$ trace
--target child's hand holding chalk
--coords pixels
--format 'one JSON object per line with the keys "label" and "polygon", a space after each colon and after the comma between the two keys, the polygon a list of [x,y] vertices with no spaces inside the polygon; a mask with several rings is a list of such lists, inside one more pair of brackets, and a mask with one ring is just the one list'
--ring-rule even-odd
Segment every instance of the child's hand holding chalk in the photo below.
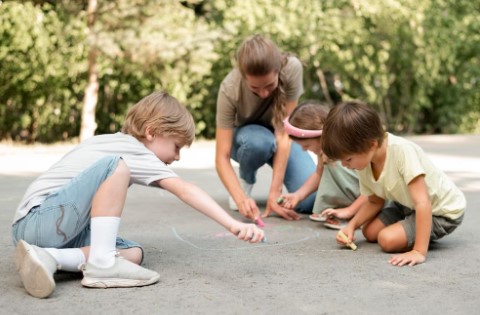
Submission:
{"label": "child's hand holding chalk", "polygon": [[356,244],[349,240],[349,239],[346,235],[342,230],[340,230],[337,235],[345,242],[345,244],[353,250],[355,251],[357,248]]}
{"label": "child's hand holding chalk", "polygon": [[256,243],[260,242],[265,243],[266,241],[265,235],[263,230],[253,224],[242,223],[237,221],[236,220],[230,229],[231,233],[235,235],[238,239],[252,243]]}

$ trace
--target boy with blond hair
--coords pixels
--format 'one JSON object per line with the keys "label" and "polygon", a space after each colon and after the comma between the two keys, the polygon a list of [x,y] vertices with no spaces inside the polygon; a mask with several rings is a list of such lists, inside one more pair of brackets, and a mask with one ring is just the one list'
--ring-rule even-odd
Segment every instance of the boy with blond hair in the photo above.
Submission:
{"label": "boy with blond hair", "polygon": [[83,271],[82,286],[97,288],[128,287],[151,285],[159,280],[159,273],[139,266],[143,260],[143,248],[137,243],[117,236],[128,188],[133,184],[162,188],[172,193],[187,204],[216,221],[240,239],[253,243],[261,241],[265,234],[254,225],[242,223],[232,218],[205,192],[198,187],[179,178],[167,165],[180,159],[180,150],[185,146],[190,146],[194,139],[195,127],[192,116],[178,100],[164,92],[155,92],[142,99],[129,110],[121,132],[95,136],[81,143],[35,180],[28,189],[15,214],[12,233],[15,246],[15,262],[25,288],[30,295],[40,298],[48,297],[54,291],[55,285],[53,274],[58,270],[76,272]]}

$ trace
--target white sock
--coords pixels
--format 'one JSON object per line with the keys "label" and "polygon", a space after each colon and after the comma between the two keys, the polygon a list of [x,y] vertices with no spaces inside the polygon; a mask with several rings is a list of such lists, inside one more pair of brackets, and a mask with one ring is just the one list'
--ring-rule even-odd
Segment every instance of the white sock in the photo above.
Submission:
{"label": "white sock", "polygon": [[71,272],[79,272],[82,264],[85,263],[85,256],[80,248],[67,248],[63,249],[51,248],[43,248],[54,257],[57,263],[58,269]]}
{"label": "white sock", "polygon": [[115,261],[116,249],[116,239],[120,223],[120,217],[91,217],[91,244],[88,262],[100,268],[107,268],[113,266]]}

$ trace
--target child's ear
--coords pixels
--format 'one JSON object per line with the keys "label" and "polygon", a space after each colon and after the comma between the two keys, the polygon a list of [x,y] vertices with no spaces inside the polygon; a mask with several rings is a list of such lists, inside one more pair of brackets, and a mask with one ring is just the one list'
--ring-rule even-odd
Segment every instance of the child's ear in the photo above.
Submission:
{"label": "child's ear", "polygon": [[148,141],[152,141],[155,137],[155,135],[151,127],[147,127],[145,130],[145,137]]}

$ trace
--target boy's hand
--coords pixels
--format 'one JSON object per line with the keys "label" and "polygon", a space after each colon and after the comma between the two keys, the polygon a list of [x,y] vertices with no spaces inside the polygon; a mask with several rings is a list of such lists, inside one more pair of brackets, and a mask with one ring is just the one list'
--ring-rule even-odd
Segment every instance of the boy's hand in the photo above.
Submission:
{"label": "boy's hand", "polygon": [[339,234],[338,232],[336,235],[336,239],[337,243],[342,245],[346,245],[355,241],[354,231],[356,230],[348,225],[346,225],[348,226],[341,230],[347,237],[348,238],[348,242],[345,241]]}
{"label": "boy's hand", "polygon": [[426,256],[416,250],[411,250],[411,251],[404,253],[396,255],[394,255],[387,261],[391,264],[395,266],[402,266],[406,265],[413,266],[417,264],[420,264],[426,261]]}
{"label": "boy's hand", "polygon": [[254,224],[247,224],[236,221],[238,222],[232,226],[231,229],[231,233],[235,235],[238,239],[246,241],[252,243],[256,243],[260,242],[265,239],[264,238],[264,231],[259,228]]}

